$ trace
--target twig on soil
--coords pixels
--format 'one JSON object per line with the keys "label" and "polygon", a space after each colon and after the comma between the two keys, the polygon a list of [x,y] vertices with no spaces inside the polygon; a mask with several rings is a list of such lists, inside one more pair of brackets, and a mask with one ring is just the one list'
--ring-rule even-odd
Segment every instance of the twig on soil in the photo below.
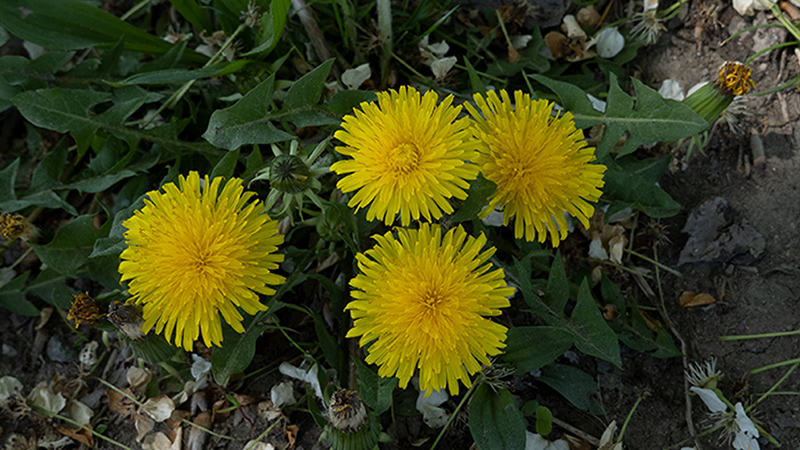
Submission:
{"label": "twig on soil", "polygon": [[[670,319],[666,311],[663,289],[660,274],[660,266],[657,262],[658,260],[657,247],[653,245],[653,259],[657,264],[654,263],[656,280],[659,293],[660,303],[661,307],[659,311],[665,321],[669,325],[669,330],[681,344],[682,362],[684,367],[684,371],[688,371],[689,367],[688,356],[688,350],[686,342],[679,333]],[[693,436],[697,434],[694,425],[692,415],[692,403],[690,395],[689,384],[688,380],[684,375],[684,392],[686,409],[685,410],[685,418],[688,430]],[[702,450],[702,446],[698,440],[695,440],[695,449]]]}
{"label": "twig on soil", "polygon": [[599,446],[600,442],[599,439],[569,424],[555,417],[552,417],[553,423],[573,434],[585,440],[594,446]]}

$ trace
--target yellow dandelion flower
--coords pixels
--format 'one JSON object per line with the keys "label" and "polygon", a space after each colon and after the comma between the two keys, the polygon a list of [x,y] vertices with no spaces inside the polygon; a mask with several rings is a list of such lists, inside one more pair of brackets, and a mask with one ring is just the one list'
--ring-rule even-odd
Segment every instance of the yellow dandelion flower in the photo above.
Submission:
{"label": "yellow dandelion flower", "polygon": [[486,262],[494,253],[494,247],[481,251],[487,240],[483,234],[478,238],[470,237],[460,226],[449,231],[443,236],[440,225],[423,224],[419,230],[399,229],[397,239],[390,233],[374,236],[376,247],[356,256],[361,273],[351,281],[353,300],[346,307],[354,320],[354,327],[347,333],[347,337],[360,337],[361,347],[371,344],[365,361],[379,365],[379,375],[383,377],[397,376],[403,389],[419,367],[420,388],[428,393],[447,387],[453,395],[457,395],[460,381],[471,387],[470,375],[491,364],[488,357],[502,353],[507,329],[486,317],[501,315],[499,308],[509,307],[508,296],[513,295],[514,289],[506,286],[503,269],[491,270],[492,264]]}
{"label": "yellow dandelion flower", "polygon": [[532,241],[538,236],[538,242],[544,242],[548,233],[554,247],[567,235],[568,225],[563,212],[567,212],[578,219],[587,228],[594,209],[590,202],[598,200],[602,193],[604,166],[590,163],[595,160],[594,148],[585,147],[583,131],[576,128],[569,112],[556,116],[551,115],[553,103],[543,100],[532,100],[529,95],[516,90],[513,104],[505,90],[500,90],[500,97],[492,90],[485,98],[477,93],[474,97],[478,109],[468,103],[466,107],[475,120],[473,131],[480,143],[478,149],[480,155],[477,162],[484,177],[496,184],[497,188],[488,205],[478,216],[485,217],[498,207],[504,211],[503,224],[507,225],[514,216],[514,237]]}
{"label": "yellow dandelion flower", "polygon": [[755,86],[755,82],[751,78],[751,68],[738,62],[726,62],[720,69],[718,75],[717,85],[721,87],[722,92],[732,95],[745,95]]}
{"label": "yellow dandelion flower", "polygon": [[277,233],[277,223],[264,214],[259,214],[262,208],[260,201],[248,202],[256,193],[244,191],[241,180],[232,177],[221,189],[222,177],[209,181],[207,174],[202,185],[197,172],[191,172],[188,177],[179,176],[178,186],[170,182],[162,187],[164,192],[150,191],[144,207],[123,223],[127,230],[125,236],[128,248],[122,252],[119,270],[123,280],[130,280],[129,291],[134,302],[143,304],[144,332],[154,327],[169,340],[182,347],[190,351],[200,333],[206,346],[219,345],[222,341],[221,316],[237,332],[244,332],[238,307],[250,315],[268,308],[259,301],[258,294],[271,295],[276,291],[266,285],[279,285],[285,278],[274,273],[284,256],[274,253],[284,237]]}
{"label": "yellow dandelion flower", "polygon": [[428,220],[441,218],[443,212],[449,214],[454,210],[447,200],[452,197],[464,200],[467,196],[468,181],[477,178],[478,168],[467,162],[475,160],[474,142],[469,131],[469,118],[456,119],[461,108],[450,106],[454,97],[448,96],[437,106],[437,94],[431,91],[422,96],[413,87],[401,87],[399,91],[378,93],[378,103],[361,103],[361,110],[355,110],[355,115],[345,115],[341,129],[333,135],[346,145],[335,147],[337,151],[352,158],[334,163],[330,169],[343,177],[336,185],[344,192],[357,191],[348,204],[357,209],[369,206],[367,220],[379,219],[391,225],[399,211],[403,226],[409,225],[412,219],[419,220],[421,216]]}

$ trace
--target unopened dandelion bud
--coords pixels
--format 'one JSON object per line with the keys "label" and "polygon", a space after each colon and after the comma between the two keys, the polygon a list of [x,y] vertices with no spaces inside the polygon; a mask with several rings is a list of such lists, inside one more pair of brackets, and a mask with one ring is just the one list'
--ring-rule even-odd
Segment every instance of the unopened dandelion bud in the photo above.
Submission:
{"label": "unopened dandelion bud", "polygon": [[343,240],[343,234],[348,231],[348,228],[352,229],[352,224],[349,228],[347,222],[354,222],[354,216],[351,214],[343,214],[342,209],[333,206],[329,206],[324,209],[322,214],[316,224],[316,228],[317,232],[323,240],[330,242],[337,242]]}
{"label": "unopened dandelion bud", "polygon": [[25,241],[35,240],[38,235],[38,230],[34,225],[30,224],[26,218],[19,214],[5,212],[0,215],[0,236],[9,241],[19,238]]}
{"label": "unopened dandelion bud", "polygon": [[369,414],[358,393],[354,391],[342,389],[334,393],[331,398],[327,413],[330,426],[327,431],[327,438],[332,450],[369,450],[375,447],[378,442],[380,431],[380,426],[377,420]]}
{"label": "unopened dandelion bud", "polygon": [[312,180],[310,170],[300,157],[293,155],[284,154],[274,158],[270,166],[270,175],[269,179],[272,188],[291,194],[295,194],[303,191],[311,185]]}

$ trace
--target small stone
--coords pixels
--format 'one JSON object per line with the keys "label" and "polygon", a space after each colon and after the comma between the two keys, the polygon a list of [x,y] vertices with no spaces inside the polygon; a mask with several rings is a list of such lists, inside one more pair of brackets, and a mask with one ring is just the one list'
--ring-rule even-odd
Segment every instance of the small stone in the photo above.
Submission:
{"label": "small stone", "polygon": [[75,351],[64,343],[58,336],[53,336],[48,340],[47,349],[47,355],[50,360],[54,362],[66,363],[72,361],[75,357]]}
{"label": "small stone", "polygon": [[17,355],[18,353],[14,348],[9,345],[4,343],[3,345],[2,343],[2,353],[4,356],[13,357]]}

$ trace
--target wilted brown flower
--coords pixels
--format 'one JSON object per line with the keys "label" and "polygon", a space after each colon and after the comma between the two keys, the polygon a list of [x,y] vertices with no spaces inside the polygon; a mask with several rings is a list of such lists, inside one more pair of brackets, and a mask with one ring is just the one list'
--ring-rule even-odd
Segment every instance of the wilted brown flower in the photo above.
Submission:
{"label": "wilted brown flower", "polygon": [[100,308],[96,300],[90,297],[87,293],[74,296],[71,307],[67,315],[67,320],[74,320],[76,329],[82,324],[92,325],[104,315],[100,313]]}

